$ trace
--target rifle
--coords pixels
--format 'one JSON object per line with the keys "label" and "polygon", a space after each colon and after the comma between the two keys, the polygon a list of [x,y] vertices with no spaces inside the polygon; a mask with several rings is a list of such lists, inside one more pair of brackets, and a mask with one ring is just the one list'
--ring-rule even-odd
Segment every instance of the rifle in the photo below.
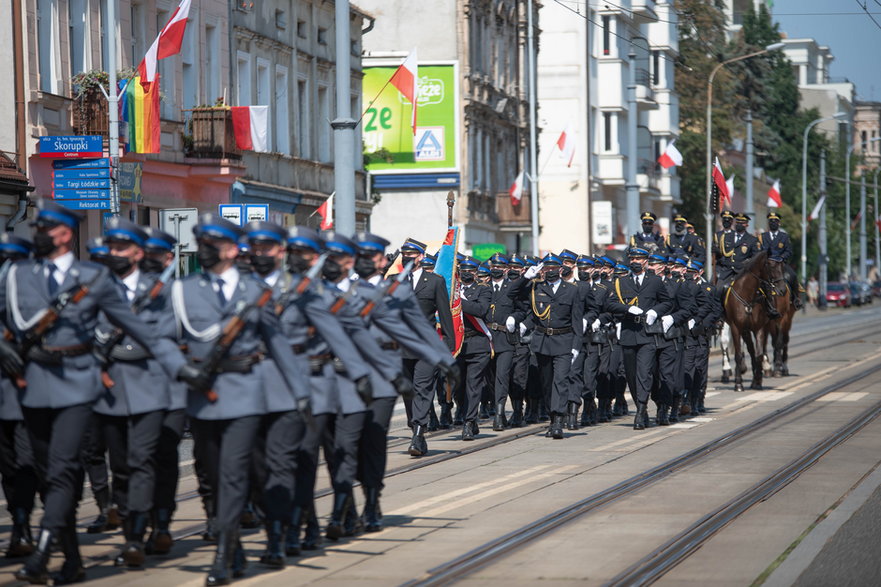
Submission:
{"label": "rifle", "polygon": [[[94,279],[87,284],[78,284],[76,288],[61,293],[52,302],[35,325],[23,333],[21,342],[18,349],[19,355],[25,360],[33,347],[37,345],[58,319],[62,311],[71,303],[76,304],[83,300],[89,292],[91,287],[102,277],[103,273],[99,271]],[[24,389],[27,384],[22,373],[11,373],[12,378],[19,389]]]}
{"label": "rifle", "polygon": [[296,288],[290,289],[283,294],[276,303],[276,315],[280,315],[294,295],[298,296],[302,295],[309,286],[319,275],[328,256],[328,253],[322,253],[313,266],[306,272]]}
{"label": "rifle", "polygon": [[[230,349],[245,327],[247,317],[252,311],[262,309],[271,300],[273,292],[271,288],[266,287],[254,303],[243,306],[230,320],[225,326],[221,335],[201,365],[201,369],[213,379],[213,378]],[[216,402],[218,398],[217,394],[212,388],[201,390],[211,403]]]}
{"label": "rifle", "polygon": [[[155,281],[149,290],[137,298],[132,305],[132,309],[135,314],[139,314],[143,310],[159,296],[165,284],[167,284],[175,270],[175,266],[172,262]],[[124,330],[116,328],[111,333],[105,346],[106,351],[97,355],[105,367],[110,361],[110,356],[114,347],[121,343],[125,336]],[[102,369],[101,379],[104,386],[109,389],[113,387],[115,383],[106,370]]]}
{"label": "rifle", "polygon": [[361,318],[367,318],[374,309],[378,302],[382,301],[385,297],[393,295],[402,282],[410,275],[414,267],[414,261],[410,261],[407,265],[395,279],[387,281],[378,289],[373,297],[365,304],[360,313]]}
{"label": "rifle", "polygon": [[335,315],[339,313],[340,311],[354,294],[357,286],[357,282],[351,282],[349,288],[343,295],[338,297],[330,307],[330,313]]}

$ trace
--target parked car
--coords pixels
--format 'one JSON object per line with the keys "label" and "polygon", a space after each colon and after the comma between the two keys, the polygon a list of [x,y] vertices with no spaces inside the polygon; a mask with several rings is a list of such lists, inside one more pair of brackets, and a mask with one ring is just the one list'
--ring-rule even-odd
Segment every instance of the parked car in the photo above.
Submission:
{"label": "parked car", "polygon": [[873,282],[872,287],[872,292],[873,296],[877,297],[881,297],[881,280]]}
{"label": "parked car", "polygon": [[859,305],[867,304],[871,304],[873,301],[873,296],[872,289],[871,285],[867,282],[858,282],[858,286],[861,300]]}
{"label": "parked car", "polygon": [[827,283],[826,301],[830,305],[847,308],[851,306],[851,293],[848,284],[836,282]]}

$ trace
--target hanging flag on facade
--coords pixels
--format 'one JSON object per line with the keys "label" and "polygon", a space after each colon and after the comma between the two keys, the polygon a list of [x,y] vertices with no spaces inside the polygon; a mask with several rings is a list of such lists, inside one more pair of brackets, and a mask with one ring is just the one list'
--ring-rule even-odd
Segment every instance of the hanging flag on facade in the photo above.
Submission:
{"label": "hanging flag on facade", "polygon": [[779,179],[774,182],[773,186],[769,189],[768,196],[767,207],[771,208],[774,207],[774,208],[782,206],[782,200],[780,183]]}
{"label": "hanging flag on facade", "polygon": [[333,204],[334,192],[316,209],[316,213],[321,217],[320,230],[328,230],[332,229],[334,224],[333,211]]}
{"label": "hanging flag on facade", "polygon": [[716,156],[712,173],[712,177],[719,196],[719,205],[720,209],[725,209],[731,207],[731,199],[726,181],[719,162],[718,158]]}
{"label": "hanging flag on facade", "polygon": [[726,185],[728,193],[729,202],[733,200],[735,190],[734,185],[734,179],[735,175],[733,173],[730,178],[726,179]]}
{"label": "hanging flag on facade", "polygon": [[269,152],[269,129],[268,106],[239,106],[231,108],[234,134],[238,148],[244,150],[252,150],[258,152]]}
{"label": "hanging flag on facade", "polygon": [[146,86],[154,81],[157,72],[158,60],[180,53],[191,3],[191,0],[181,0],[179,5],[150,47],[138,68],[141,84]]}
{"label": "hanging flag on facade", "polygon": [[141,153],[159,153],[161,140],[160,111],[160,76],[156,75],[154,82],[144,86],[138,76],[130,80],[125,86],[119,102],[120,118],[127,123],[127,149],[132,152]]}
{"label": "hanging flag on facade", "polygon": [[666,148],[657,161],[663,168],[668,169],[675,166],[681,166],[683,163],[683,159],[681,154],[675,146],[675,139],[668,143]]}
{"label": "hanging flag on facade", "polygon": [[556,143],[557,148],[560,150],[560,157],[566,161],[567,167],[571,167],[575,152],[576,137],[571,125],[570,123],[560,135]]}
{"label": "hanging flag on facade", "polygon": [[415,47],[391,77],[390,81],[412,105],[411,123],[412,131],[415,137],[416,131],[418,88],[418,71],[417,52]]}
{"label": "hanging flag on facade", "polygon": [[509,190],[512,206],[518,206],[522,198],[524,179],[524,171],[521,171],[516,178]]}
{"label": "hanging flag on facade", "polygon": [[813,209],[808,218],[808,222],[809,222],[819,217],[820,212],[825,203],[826,196],[824,195],[820,197],[820,198]]}

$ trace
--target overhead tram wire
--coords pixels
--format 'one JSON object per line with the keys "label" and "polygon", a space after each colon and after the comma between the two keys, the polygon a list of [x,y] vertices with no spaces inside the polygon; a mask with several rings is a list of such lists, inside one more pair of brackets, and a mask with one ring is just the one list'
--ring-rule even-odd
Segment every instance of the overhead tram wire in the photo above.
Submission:
{"label": "overhead tram wire", "polygon": [[881,24],[874,17],[867,7],[867,2],[865,1],[861,4],[859,0],[856,0],[857,4],[862,8],[865,13],[880,30],[881,28]]}

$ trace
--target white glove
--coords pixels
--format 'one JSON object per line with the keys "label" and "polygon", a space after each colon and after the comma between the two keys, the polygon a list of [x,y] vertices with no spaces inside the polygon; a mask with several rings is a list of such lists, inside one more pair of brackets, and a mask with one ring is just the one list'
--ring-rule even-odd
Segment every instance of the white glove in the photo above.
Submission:
{"label": "white glove", "polygon": [[691,330],[693,329],[696,323],[694,319],[689,319],[688,324],[688,329]]}
{"label": "white glove", "polygon": [[587,318],[583,318],[582,321],[582,332],[587,332],[588,325],[588,321]]}
{"label": "white glove", "polygon": [[674,320],[672,316],[666,315],[661,317],[662,324],[664,333],[665,333],[673,326]]}
{"label": "white glove", "polygon": [[514,333],[516,325],[516,321],[513,316],[509,316],[506,320],[505,324],[507,332],[512,333]]}
{"label": "white glove", "polygon": [[527,330],[526,326],[522,323],[520,323],[519,326],[519,330],[520,336],[525,336],[527,332]]}
{"label": "white glove", "polygon": [[643,310],[637,306],[629,306],[627,311],[631,314],[637,316],[643,314]]}
{"label": "white glove", "polygon": [[571,364],[574,364],[579,354],[579,351],[575,349],[572,349],[571,354],[572,355]]}
{"label": "white glove", "polygon": [[646,323],[647,325],[651,325],[656,321],[657,317],[657,313],[652,309],[650,309],[645,315]]}
{"label": "white glove", "polygon": [[616,335],[619,340],[621,336],[621,334],[622,327],[621,323],[616,323]]}
{"label": "white glove", "polygon": [[529,267],[524,273],[523,277],[530,280],[535,278],[539,273],[543,266],[543,263],[538,263],[537,265]]}
{"label": "white glove", "polygon": [[466,298],[464,287],[460,292],[460,299],[463,300],[467,301],[467,296]]}
{"label": "white glove", "polygon": [[594,332],[598,331],[601,325],[601,323],[599,319],[597,319],[592,323],[591,328]]}

